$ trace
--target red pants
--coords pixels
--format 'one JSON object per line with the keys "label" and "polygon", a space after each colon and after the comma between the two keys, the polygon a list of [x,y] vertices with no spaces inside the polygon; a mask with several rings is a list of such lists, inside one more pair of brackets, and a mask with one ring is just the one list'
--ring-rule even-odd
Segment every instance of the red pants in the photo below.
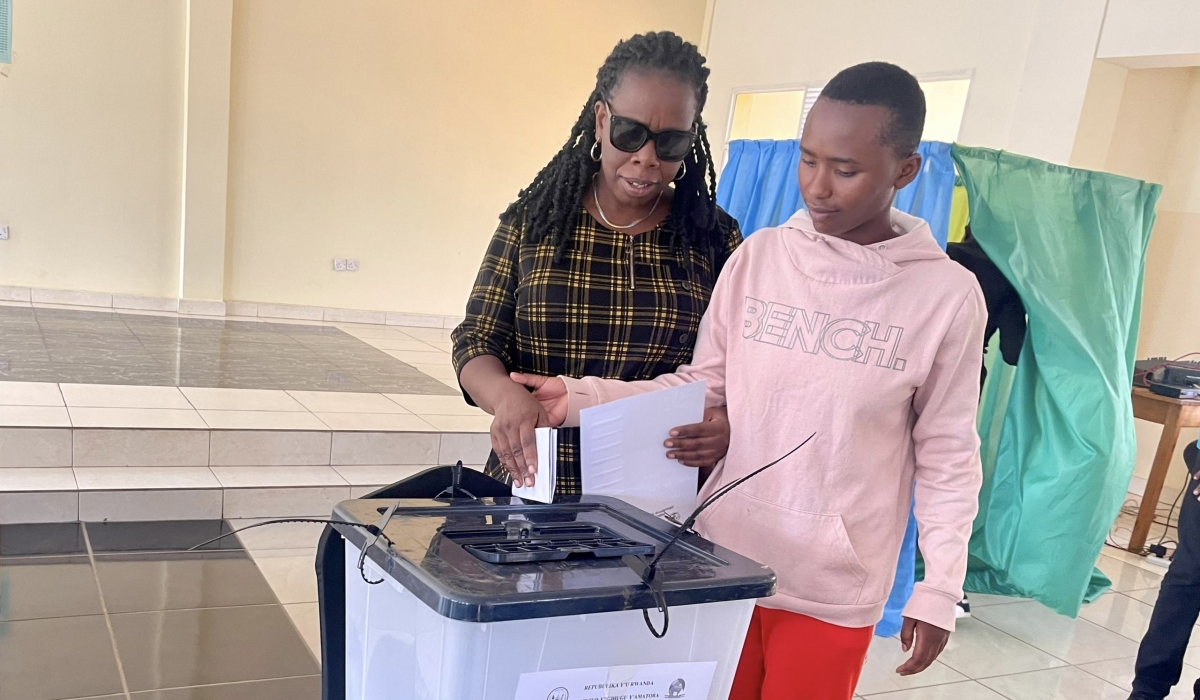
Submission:
{"label": "red pants", "polygon": [[730,700],[851,700],[865,661],[873,630],[869,627],[856,629],[840,627],[791,612],[756,607],[735,676]]}

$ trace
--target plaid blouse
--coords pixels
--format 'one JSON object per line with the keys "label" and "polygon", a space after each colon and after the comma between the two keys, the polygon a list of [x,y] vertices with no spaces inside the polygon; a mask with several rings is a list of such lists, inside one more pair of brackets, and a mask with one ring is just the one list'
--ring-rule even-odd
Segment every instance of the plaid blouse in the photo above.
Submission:
{"label": "plaid blouse", "polygon": [[[734,219],[719,209],[720,229],[727,232],[714,260],[699,250],[675,251],[672,234],[662,224],[636,237],[605,228],[581,207],[571,243],[559,262],[554,261],[554,244],[525,242],[522,227],[501,224],[493,237],[468,300],[465,320],[453,332],[453,363],[458,373],[469,360],[488,353],[499,358],[509,370],[547,376],[596,377],[644,381],[671,372],[691,361],[695,338],[721,268],[743,238]],[[581,493],[578,429],[563,429],[559,434],[557,493],[572,495]],[[489,475],[509,481],[493,452],[486,469]],[[680,256],[690,257],[690,267]]]}

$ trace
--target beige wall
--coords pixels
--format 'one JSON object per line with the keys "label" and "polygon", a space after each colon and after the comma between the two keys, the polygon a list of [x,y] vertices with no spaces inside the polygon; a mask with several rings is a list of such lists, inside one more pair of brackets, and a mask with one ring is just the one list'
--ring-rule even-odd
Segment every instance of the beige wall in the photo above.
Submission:
{"label": "beige wall", "polygon": [[0,77],[0,221],[11,225],[12,239],[0,242],[0,285],[79,289],[175,297],[179,251],[184,0],[14,0],[14,58],[8,77]]}
{"label": "beige wall", "polygon": [[1008,149],[1062,163],[1069,158],[1104,11],[1104,0],[1013,0],[1009,2],[949,2],[934,0],[883,3],[872,0],[845,0],[841,2],[758,0],[717,0],[708,54],[714,70],[708,118],[717,137],[724,137],[734,90],[826,81],[841,69],[868,60],[892,61],[920,76],[967,72],[973,77],[960,134],[963,143]]}
{"label": "beige wall", "polygon": [[[1164,184],[1147,256],[1142,319],[1137,357],[1162,356],[1174,358],[1200,349],[1200,326],[1193,311],[1200,307],[1200,276],[1195,274],[1195,262],[1200,259],[1200,68],[1170,68],[1131,70],[1101,61],[1096,61],[1071,165],[1105,170]],[[1138,460],[1134,476],[1147,477],[1162,427],[1138,421]],[[1177,490],[1184,477],[1182,459],[1176,458],[1167,486]],[[1186,430],[1179,444],[1197,439],[1197,430]]]}
{"label": "beige wall", "polygon": [[[325,0],[238,0],[234,6],[226,293],[229,299],[446,314],[459,314],[498,215],[564,141],[594,83],[595,72],[617,40],[647,29],[671,29],[698,43],[706,10],[704,0],[612,0],[602,4],[548,0],[455,0],[451,2],[329,2]],[[332,272],[334,257],[358,258],[359,272]]]}

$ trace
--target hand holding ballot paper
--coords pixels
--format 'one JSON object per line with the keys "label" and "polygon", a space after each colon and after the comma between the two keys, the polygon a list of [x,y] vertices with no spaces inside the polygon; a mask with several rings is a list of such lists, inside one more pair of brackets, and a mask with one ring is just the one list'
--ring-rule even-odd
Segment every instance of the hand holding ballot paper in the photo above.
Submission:
{"label": "hand holding ballot paper", "polygon": [[[618,497],[644,510],[664,516],[681,517],[693,509],[698,485],[697,471],[669,457],[664,445],[677,427],[700,423],[704,418],[706,383],[697,382],[638,395],[586,409],[580,413],[582,492],[586,495],[602,495]],[[537,470],[534,487],[514,486],[514,496],[547,503],[553,500],[556,449],[550,447],[555,441],[554,430],[542,428],[537,431]],[[561,424],[567,414],[568,398],[564,383],[558,379],[515,375],[513,379],[530,386],[554,423]]]}

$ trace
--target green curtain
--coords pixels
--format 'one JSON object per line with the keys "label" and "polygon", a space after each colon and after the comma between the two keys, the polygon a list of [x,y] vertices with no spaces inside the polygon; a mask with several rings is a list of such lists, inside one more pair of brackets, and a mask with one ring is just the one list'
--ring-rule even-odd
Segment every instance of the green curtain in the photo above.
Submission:
{"label": "green curtain", "polygon": [[972,234],[1021,295],[1028,312],[1029,332],[1017,368],[1005,366],[994,347],[987,355],[992,366],[981,402],[979,422],[985,477],[972,539],[967,590],[1035,598],[1060,613],[1075,616],[1082,602],[1094,598],[1110,584],[1093,566],[1124,498],[1135,463],[1135,441],[1130,394],[1139,318],[1145,253],[1162,187],[1129,178],[1068,168],[1005,152],[956,146],[952,152],[967,191]]}

